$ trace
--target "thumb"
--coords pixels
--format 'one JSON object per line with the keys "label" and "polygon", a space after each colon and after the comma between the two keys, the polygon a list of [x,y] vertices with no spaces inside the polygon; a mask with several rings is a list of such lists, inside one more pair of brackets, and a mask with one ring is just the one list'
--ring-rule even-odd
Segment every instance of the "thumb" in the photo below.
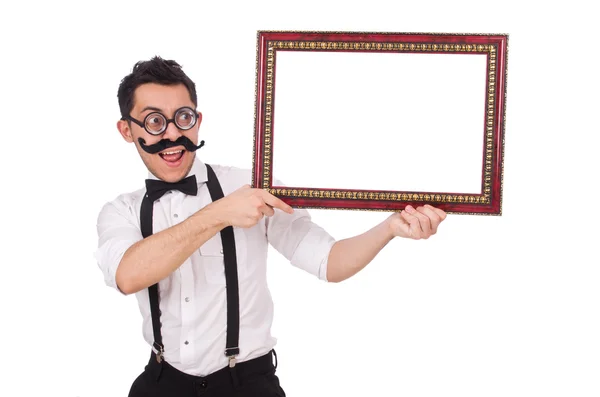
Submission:
{"label": "thumb", "polygon": [[405,237],[409,235],[410,235],[410,224],[402,215],[403,210],[402,212],[398,214],[400,216],[395,217],[393,220],[393,227],[394,233],[396,236],[400,236]]}

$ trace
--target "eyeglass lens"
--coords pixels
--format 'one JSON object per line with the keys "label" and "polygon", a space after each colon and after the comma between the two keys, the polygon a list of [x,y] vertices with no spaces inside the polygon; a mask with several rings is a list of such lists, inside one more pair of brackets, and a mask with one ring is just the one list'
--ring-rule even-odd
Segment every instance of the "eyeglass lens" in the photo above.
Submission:
{"label": "eyeglass lens", "polygon": [[[167,124],[167,120],[163,114],[159,113],[152,113],[145,117],[145,127],[150,133],[157,134],[162,133],[166,128]],[[190,109],[181,109],[176,112],[174,119],[175,124],[181,129],[185,130],[191,128],[195,124],[196,118],[196,114]]]}

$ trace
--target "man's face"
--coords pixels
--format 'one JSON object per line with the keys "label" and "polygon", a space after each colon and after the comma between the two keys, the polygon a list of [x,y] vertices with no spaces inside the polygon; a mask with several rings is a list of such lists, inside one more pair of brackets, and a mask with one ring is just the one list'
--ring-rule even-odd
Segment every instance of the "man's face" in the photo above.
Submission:
{"label": "man's face", "polygon": [[[143,138],[146,145],[151,145],[163,140],[175,141],[183,135],[190,139],[196,145],[198,141],[198,132],[201,121],[200,113],[195,126],[188,130],[181,130],[172,122],[168,124],[167,128],[162,135],[155,136],[149,133],[143,128],[132,122],[120,120],[117,125],[120,132],[127,142],[134,142],[142,160],[151,173],[161,179],[168,182],[175,182],[180,180],[188,174],[193,164],[195,153],[187,151],[182,145],[169,148],[155,154],[150,154],[144,151],[140,146],[137,138]],[[183,107],[189,107],[195,109],[187,89],[183,84],[168,86],[151,83],[140,85],[134,92],[134,106],[129,115],[142,123],[148,114],[157,112],[161,113],[168,119],[173,119],[176,111]]]}

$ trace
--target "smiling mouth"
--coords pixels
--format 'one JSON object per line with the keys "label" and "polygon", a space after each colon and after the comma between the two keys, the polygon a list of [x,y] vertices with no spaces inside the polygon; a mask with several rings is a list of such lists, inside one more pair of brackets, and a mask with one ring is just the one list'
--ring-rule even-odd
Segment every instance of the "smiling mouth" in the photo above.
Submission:
{"label": "smiling mouth", "polygon": [[183,157],[185,150],[181,149],[179,150],[169,150],[159,153],[159,155],[162,159],[168,163],[175,163],[177,162]]}

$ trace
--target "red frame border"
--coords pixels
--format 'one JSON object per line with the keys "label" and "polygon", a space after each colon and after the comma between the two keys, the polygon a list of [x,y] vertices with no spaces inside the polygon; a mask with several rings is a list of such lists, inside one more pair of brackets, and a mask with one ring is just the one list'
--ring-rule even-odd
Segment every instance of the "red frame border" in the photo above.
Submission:
{"label": "red frame border", "polygon": [[[293,207],[333,209],[393,211],[401,210],[407,205],[419,206],[427,203],[451,213],[494,215],[501,215],[502,205],[503,168],[508,34],[452,34],[430,33],[344,32],[259,31],[257,35],[255,126],[253,154],[252,186],[264,188]],[[316,188],[309,188],[294,186],[272,186],[272,152],[270,144],[274,138],[273,98],[275,94],[275,56],[268,57],[278,51],[361,51],[370,52],[381,51],[379,44],[383,46],[396,45],[392,50],[412,53],[443,52],[460,53],[487,52],[488,64],[487,74],[488,92],[484,112],[484,135],[482,189],[481,195],[438,192],[420,192]],[[357,47],[353,49],[343,48],[346,44]],[[493,99],[493,107],[487,105]]]}

